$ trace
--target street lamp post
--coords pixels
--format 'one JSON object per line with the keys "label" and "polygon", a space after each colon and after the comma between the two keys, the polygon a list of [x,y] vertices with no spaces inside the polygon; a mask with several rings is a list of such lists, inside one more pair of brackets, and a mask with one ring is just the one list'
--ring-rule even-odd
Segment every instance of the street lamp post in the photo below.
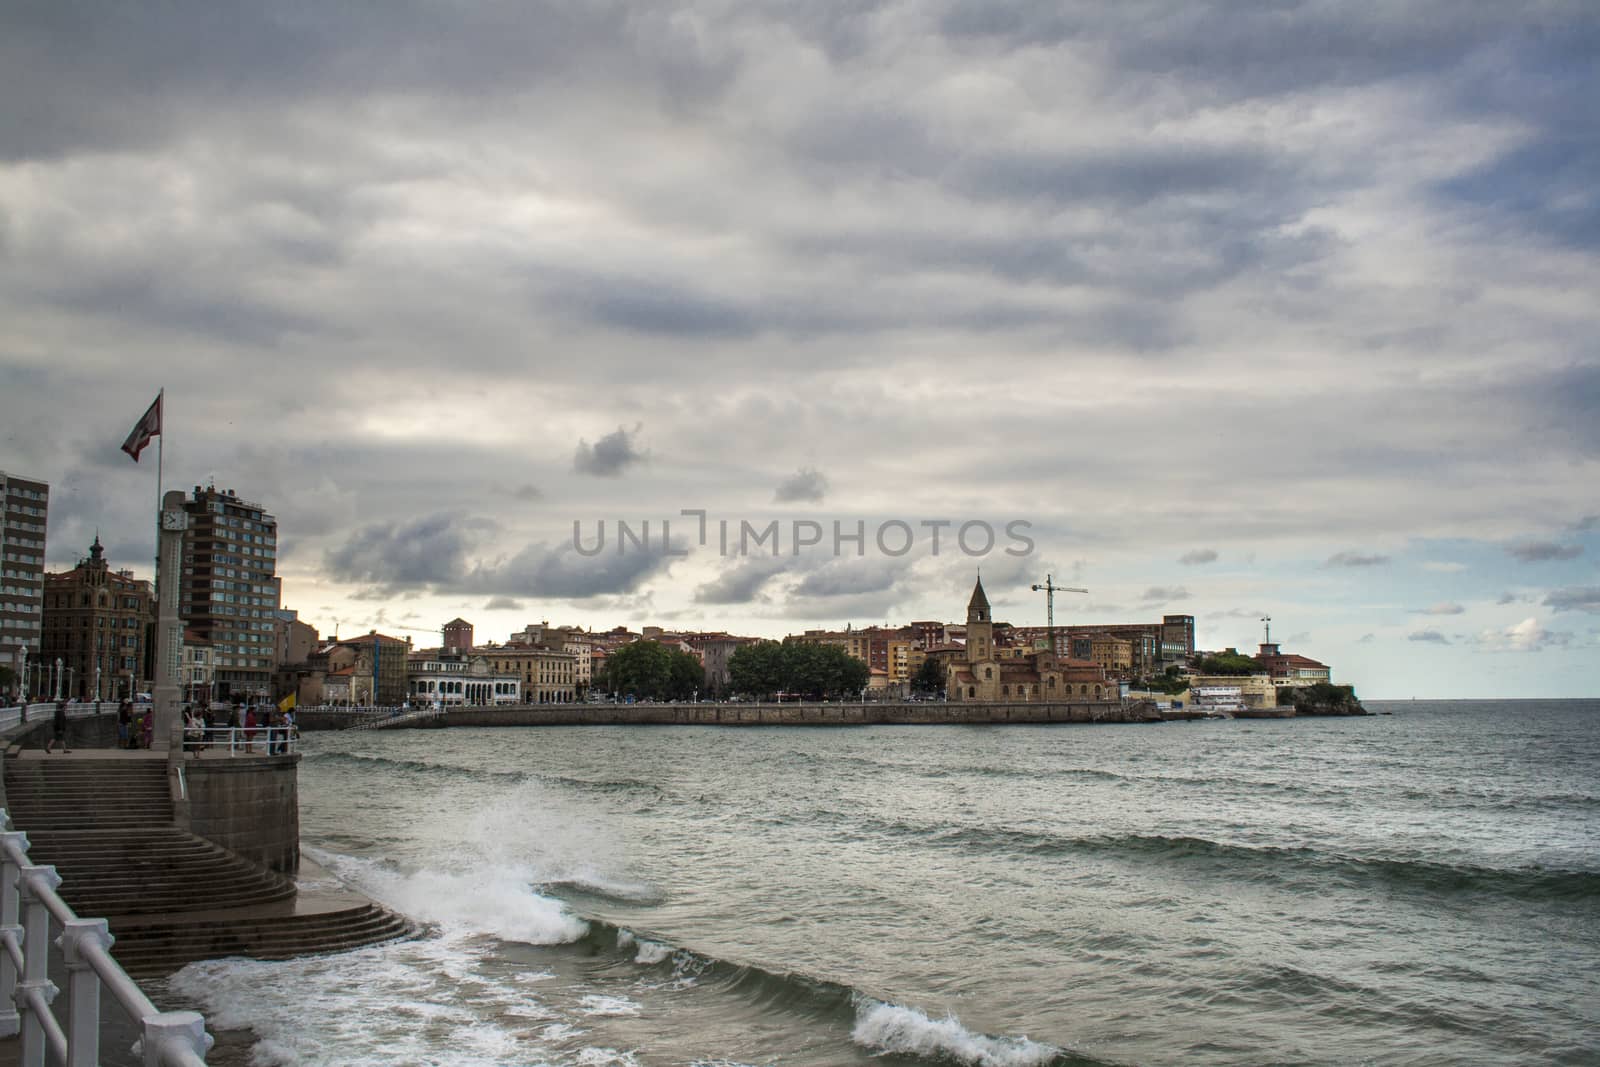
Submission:
{"label": "street lamp post", "polygon": [[18,649],[21,660],[21,668],[19,684],[20,690],[20,704],[26,708],[28,693],[28,653],[26,644],[19,644]]}
{"label": "street lamp post", "polygon": [[61,690],[63,678],[63,666],[61,658],[57,657],[54,662],[54,669],[53,698],[57,701],[61,700],[62,696]]}
{"label": "street lamp post", "polygon": [[96,704],[100,703],[102,698],[101,683],[101,667],[97,664],[95,671],[95,700]]}

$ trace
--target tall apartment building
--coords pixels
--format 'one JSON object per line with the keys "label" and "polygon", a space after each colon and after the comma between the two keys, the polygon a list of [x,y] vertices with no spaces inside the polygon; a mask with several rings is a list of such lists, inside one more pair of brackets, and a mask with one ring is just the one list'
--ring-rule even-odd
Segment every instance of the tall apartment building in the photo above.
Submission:
{"label": "tall apartment building", "polygon": [[277,521],[258,504],[241,498],[233,491],[195,485],[192,498],[184,503],[191,522],[184,538],[183,569],[180,585],[180,611],[185,625],[211,644],[216,699],[271,698],[280,589],[275,573],[277,537]]}
{"label": "tall apartment building", "polygon": [[63,669],[60,693],[86,701],[130,698],[143,689],[149,674],[146,650],[155,619],[154,590],[148,582],[134,578],[130,570],[111,570],[97,535],[89,553],[72,571],[46,575],[42,635],[42,657],[53,666],[58,659]]}
{"label": "tall apartment building", "polygon": [[[46,482],[23,478],[0,471],[0,660],[17,673],[20,692],[25,666],[31,666],[40,652],[43,605],[43,585],[49,488]],[[37,688],[31,684],[25,686],[31,695]]]}

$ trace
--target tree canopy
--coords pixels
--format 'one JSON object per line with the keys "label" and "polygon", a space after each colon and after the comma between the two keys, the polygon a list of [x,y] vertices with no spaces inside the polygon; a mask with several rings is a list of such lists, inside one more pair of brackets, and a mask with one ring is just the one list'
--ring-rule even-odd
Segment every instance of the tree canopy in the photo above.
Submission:
{"label": "tree canopy", "polygon": [[1200,658],[1195,667],[1202,675],[1236,675],[1241,676],[1265,672],[1265,668],[1253,657],[1233,652],[1222,652]]}
{"label": "tree canopy", "polygon": [[691,699],[697,690],[703,689],[703,671],[699,660],[691,654],[665,646],[655,641],[638,641],[618,648],[609,655],[599,686],[608,691],[648,700]]}
{"label": "tree canopy", "polygon": [[930,658],[925,659],[910,681],[911,690],[921,694],[937,693],[945,688],[945,675],[938,660]]}
{"label": "tree canopy", "polygon": [[811,699],[859,692],[867,685],[870,675],[867,665],[836,646],[807,643],[784,643],[765,641],[742,646],[729,658],[729,671],[733,690],[765,698],[780,692],[796,693]]}

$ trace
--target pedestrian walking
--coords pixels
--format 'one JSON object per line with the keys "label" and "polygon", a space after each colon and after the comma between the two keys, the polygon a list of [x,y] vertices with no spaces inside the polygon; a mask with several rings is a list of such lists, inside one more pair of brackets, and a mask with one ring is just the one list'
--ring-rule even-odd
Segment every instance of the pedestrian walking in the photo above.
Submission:
{"label": "pedestrian walking", "polygon": [[66,748],[67,726],[67,706],[65,701],[58,700],[54,710],[52,729],[52,737],[46,742],[45,751],[48,754],[52,753],[56,744],[61,744],[64,753],[70,753],[70,748]]}

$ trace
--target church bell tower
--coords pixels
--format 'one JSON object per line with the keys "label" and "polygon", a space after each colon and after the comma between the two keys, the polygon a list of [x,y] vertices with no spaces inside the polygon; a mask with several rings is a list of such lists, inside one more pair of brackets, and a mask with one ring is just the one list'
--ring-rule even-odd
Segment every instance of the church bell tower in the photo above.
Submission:
{"label": "church bell tower", "polygon": [[992,622],[989,602],[982,586],[980,576],[977,580],[968,605],[967,618],[966,659],[970,663],[992,659]]}

